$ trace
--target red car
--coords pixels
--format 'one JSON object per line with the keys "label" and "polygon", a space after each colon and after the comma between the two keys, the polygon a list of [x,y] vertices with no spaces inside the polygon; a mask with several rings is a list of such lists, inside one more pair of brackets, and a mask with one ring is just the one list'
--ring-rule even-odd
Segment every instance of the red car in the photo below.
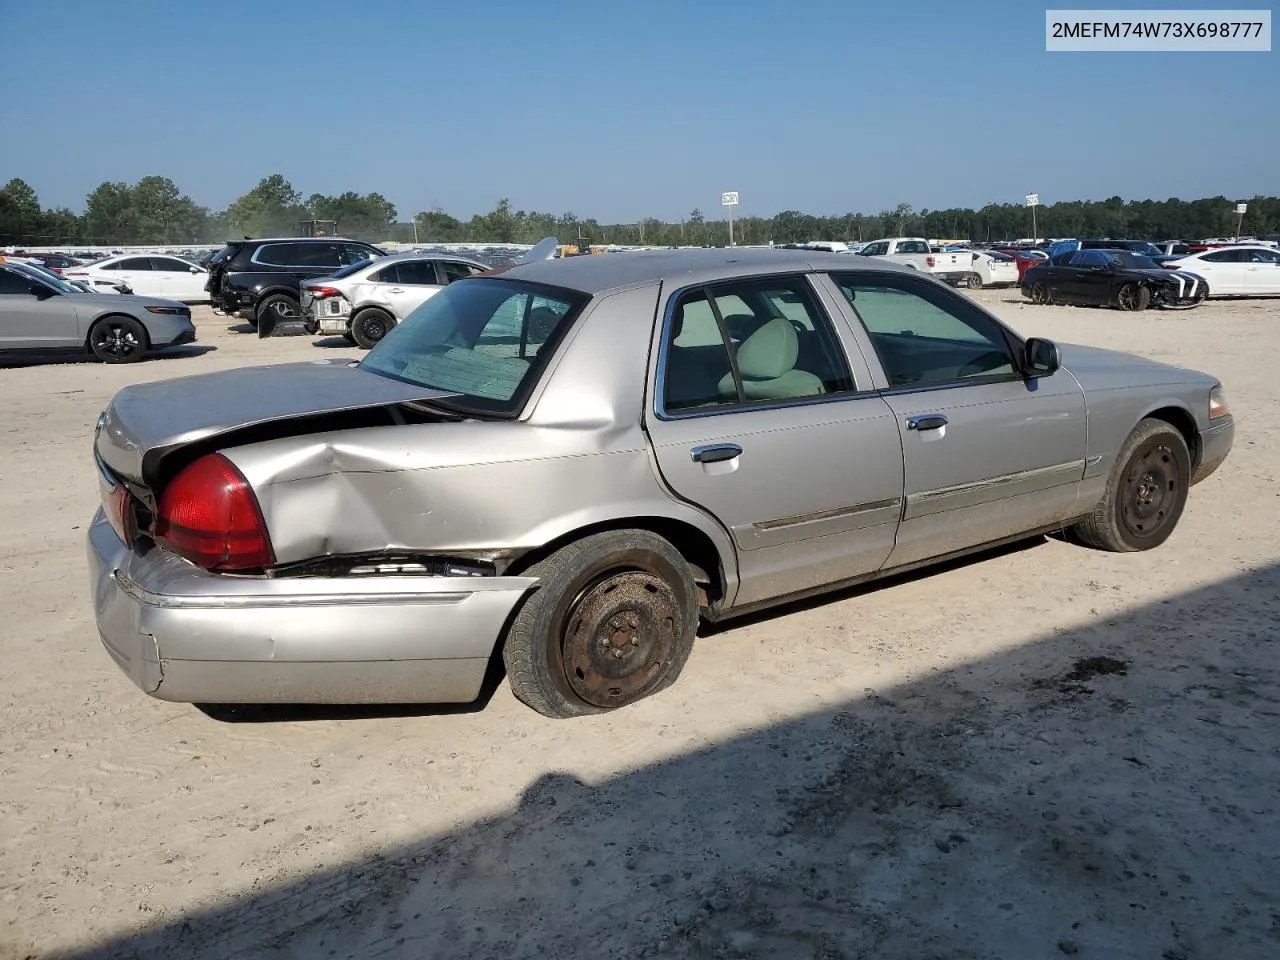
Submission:
{"label": "red car", "polygon": [[1029,268],[1047,259],[1047,255],[1043,251],[1029,248],[1006,247],[1002,248],[992,248],[992,252],[998,252],[1013,257],[1017,264],[1019,285],[1021,283],[1025,273]]}

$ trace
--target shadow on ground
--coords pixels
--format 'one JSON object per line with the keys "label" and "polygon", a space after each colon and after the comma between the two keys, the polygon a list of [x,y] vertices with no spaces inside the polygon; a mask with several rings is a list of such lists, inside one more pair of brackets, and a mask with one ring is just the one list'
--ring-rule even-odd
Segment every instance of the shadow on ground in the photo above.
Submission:
{"label": "shadow on ground", "polygon": [[[32,351],[9,353],[0,352],[0,369],[17,368],[53,364],[100,364],[104,362],[87,352],[51,351]],[[175,347],[161,348],[147,353],[139,360],[134,362],[143,364],[162,361],[177,360],[199,356],[216,351],[216,346],[205,344],[196,344]]]}
{"label": "shadow on ground", "polygon": [[[1280,677],[1273,654],[1280,631],[1280,566],[1272,566],[1074,629],[1057,629],[1029,645],[775,725],[596,784],[553,772],[530,784],[507,813],[271,889],[253,889],[239,900],[76,955],[83,958],[647,957],[874,958],[878,960],[1044,960],[1051,957],[1258,960],[1280,956],[1280,753],[1277,749]],[[564,723],[564,737],[584,737],[584,750],[607,749],[603,725]]]}

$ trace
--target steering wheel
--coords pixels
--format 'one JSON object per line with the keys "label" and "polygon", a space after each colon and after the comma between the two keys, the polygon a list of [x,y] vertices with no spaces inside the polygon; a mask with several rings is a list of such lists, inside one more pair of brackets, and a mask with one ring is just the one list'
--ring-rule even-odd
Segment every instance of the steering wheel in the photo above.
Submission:
{"label": "steering wheel", "polygon": [[958,372],[959,377],[977,376],[988,371],[1008,364],[1008,359],[1004,354],[997,351],[989,351],[974,358],[963,366]]}

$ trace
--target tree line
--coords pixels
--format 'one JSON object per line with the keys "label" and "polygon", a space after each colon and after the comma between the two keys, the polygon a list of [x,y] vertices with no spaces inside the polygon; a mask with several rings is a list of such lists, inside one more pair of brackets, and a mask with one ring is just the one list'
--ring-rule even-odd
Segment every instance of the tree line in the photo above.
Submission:
{"label": "tree line", "polygon": [[[280,174],[272,174],[221,211],[210,211],[187,196],[167,177],[147,176],[135,183],[103,182],[87,196],[84,213],[42,207],[34,190],[21,179],[11,179],[0,191],[0,247],[217,243],[239,236],[297,235],[303,221],[334,220],[343,236],[376,242],[466,242],[533,243],[550,234],[567,243],[583,237],[597,244],[654,245],[725,245],[730,239],[727,219],[708,219],[698,208],[677,222],[648,217],[633,223],[603,224],[592,218],[513,209],[508,199],[501,199],[492,211],[463,220],[438,209],[418,212],[407,222],[399,220],[395,206],[378,193],[304,196]],[[733,240],[739,244],[784,243],[817,240],[857,242],[888,236],[917,236],[985,242],[1030,237],[1033,229],[1030,210],[1020,204],[988,204],[982,208],[920,209],[902,203],[892,210],[821,217],[787,209],[770,217],[746,216],[733,218]],[[1038,237],[1101,237],[1148,239],[1198,239],[1236,234],[1235,201],[1220,196],[1188,201],[1179,199],[1126,201],[1116,195],[1101,201],[1065,201],[1036,208],[1035,230]],[[1240,227],[1246,235],[1280,234],[1280,197],[1252,197]]]}

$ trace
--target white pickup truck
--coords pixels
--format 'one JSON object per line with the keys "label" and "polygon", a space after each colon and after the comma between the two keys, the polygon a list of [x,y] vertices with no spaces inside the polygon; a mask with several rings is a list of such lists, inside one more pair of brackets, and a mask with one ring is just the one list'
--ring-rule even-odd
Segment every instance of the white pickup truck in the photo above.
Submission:
{"label": "white pickup truck", "polygon": [[863,247],[857,255],[881,258],[930,274],[936,278],[952,284],[966,282],[973,271],[972,262],[973,258],[970,251],[935,253],[931,251],[928,241],[922,238],[888,238],[875,241]]}

